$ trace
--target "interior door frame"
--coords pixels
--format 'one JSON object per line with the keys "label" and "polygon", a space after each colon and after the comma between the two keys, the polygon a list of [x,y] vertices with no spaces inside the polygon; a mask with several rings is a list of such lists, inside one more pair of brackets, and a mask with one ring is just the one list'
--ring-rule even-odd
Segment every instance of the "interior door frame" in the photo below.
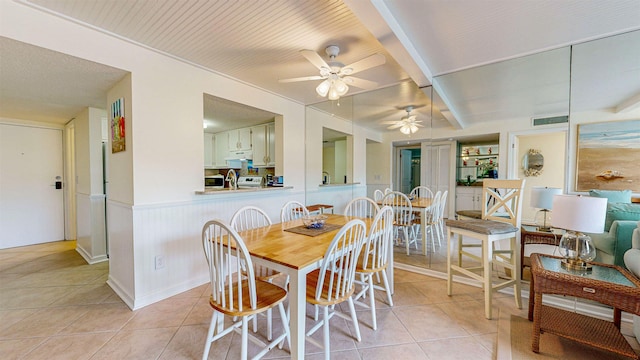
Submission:
{"label": "interior door frame", "polygon": [[76,198],[76,182],[75,149],[75,122],[72,120],[65,124],[63,132],[64,141],[63,148],[64,153],[63,164],[65,180],[63,184],[64,196],[65,240],[75,240],[77,236],[77,221]]}

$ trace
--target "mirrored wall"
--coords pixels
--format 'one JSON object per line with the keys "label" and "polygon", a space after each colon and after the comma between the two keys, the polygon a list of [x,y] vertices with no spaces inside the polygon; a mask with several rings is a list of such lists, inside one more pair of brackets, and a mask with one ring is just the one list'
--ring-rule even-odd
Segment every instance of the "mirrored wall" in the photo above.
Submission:
{"label": "mirrored wall", "polygon": [[[337,101],[323,101],[307,107],[306,128],[306,204],[331,202],[336,213],[341,213],[348,200],[358,196],[372,196],[376,189],[406,190],[419,183],[449,193],[445,217],[453,218],[457,210],[479,208],[478,197],[483,179],[494,174],[501,178],[526,178],[522,223],[534,223],[537,209],[530,204],[531,186],[560,187],[566,194],[584,191],[579,182],[578,133],[583,124],[640,119],[638,100],[640,90],[640,31],[609,37],[435,77],[433,88],[419,89],[410,81],[386,88],[344,97]],[[426,257],[421,243],[407,255],[404,247],[395,247],[395,263],[442,272],[446,271],[446,238],[428,235]],[[421,121],[422,127],[415,133],[406,135],[393,126],[393,121],[407,114],[408,105]],[[524,159],[533,150],[545,160],[539,172],[526,171]],[[346,154],[344,176],[335,169],[342,154]],[[337,151],[331,137],[342,137],[343,144]],[[604,188],[613,186],[613,181],[598,184]],[[465,160],[466,151],[473,151]]]}

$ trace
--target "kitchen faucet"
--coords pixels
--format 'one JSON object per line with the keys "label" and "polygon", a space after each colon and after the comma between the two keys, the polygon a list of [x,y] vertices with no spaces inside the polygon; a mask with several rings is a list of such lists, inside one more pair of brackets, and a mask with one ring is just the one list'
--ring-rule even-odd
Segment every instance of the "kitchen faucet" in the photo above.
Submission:
{"label": "kitchen faucet", "polygon": [[230,187],[234,190],[237,190],[237,177],[236,173],[234,169],[229,169],[229,171],[227,173],[225,180],[229,182]]}

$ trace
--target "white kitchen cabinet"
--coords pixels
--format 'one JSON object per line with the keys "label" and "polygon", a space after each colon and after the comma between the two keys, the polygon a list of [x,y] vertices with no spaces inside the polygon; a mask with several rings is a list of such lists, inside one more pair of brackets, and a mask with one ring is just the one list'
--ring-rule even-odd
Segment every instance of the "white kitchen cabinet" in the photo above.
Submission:
{"label": "white kitchen cabinet", "polygon": [[214,134],[210,133],[204,133],[204,168],[211,168],[215,167],[216,163],[215,155],[215,151]]}
{"label": "white kitchen cabinet", "polygon": [[251,128],[242,128],[228,131],[228,151],[245,150],[251,150],[252,146],[251,141]]}
{"label": "white kitchen cabinet", "polygon": [[216,168],[225,167],[227,166],[225,159],[228,155],[229,147],[228,142],[229,144],[229,136],[228,132],[223,132],[221,133],[214,134],[215,153],[214,160],[214,165]]}
{"label": "white kitchen cabinet", "polygon": [[457,186],[456,189],[456,211],[465,210],[481,210],[482,192],[483,189],[482,186]]}
{"label": "white kitchen cabinet", "polygon": [[275,123],[268,123],[270,124],[259,125],[251,128],[252,136],[253,162],[253,166],[275,166]]}

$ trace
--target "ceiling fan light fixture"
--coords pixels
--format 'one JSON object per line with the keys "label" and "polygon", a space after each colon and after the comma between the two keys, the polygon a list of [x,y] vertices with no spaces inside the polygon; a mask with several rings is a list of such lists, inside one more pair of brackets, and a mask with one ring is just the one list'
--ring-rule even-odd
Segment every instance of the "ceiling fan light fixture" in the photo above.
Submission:
{"label": "ceiling fan light fixture", "polygon": [[323,97],[326,97],[331,87],[331,82],[327,79],[322,82],[316,87],[316,91],[318,94],[319,95]]}
{"label": "ceiling fan light fixture", "polygon": [[411,130],[409,126],[405,125],[404,124],[401,128],[400,126],[400,132],[406,135],[407,135],[411,134]]}
{"label": "ceiling fan light fixture", "polygon": [[341,79],[337,79],[333,84],[338,94],[341,96],[345,95],[348,92],[349,88],[347,84]]}

